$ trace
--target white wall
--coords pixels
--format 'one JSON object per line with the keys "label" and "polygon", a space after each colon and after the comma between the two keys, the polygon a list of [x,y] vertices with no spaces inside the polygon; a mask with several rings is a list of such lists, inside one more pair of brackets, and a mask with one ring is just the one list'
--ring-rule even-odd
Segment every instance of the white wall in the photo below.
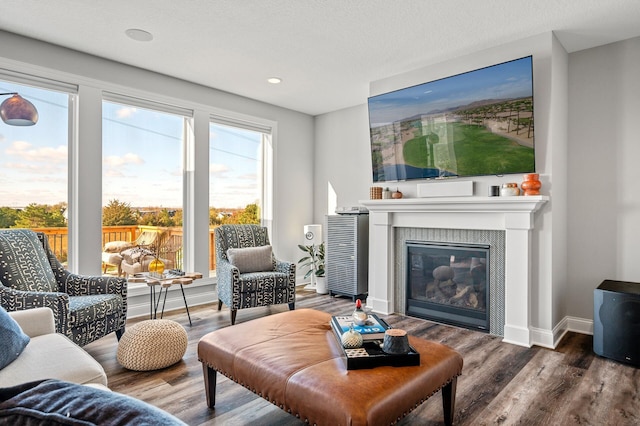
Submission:
{"label": "white wall", "polygon": [[[531,312],[535,341],[545,346],[553,346],[558,332],[553,330],[561,319],[556,313],[562,311],[562,302],[555,294],[563,295],[566,284],[566,235],[562,230],[566,225],[567,173],[566,169],[567,145],[567,54],[551,32],[509,43],[471,55],[426,67],[370,83],[370,96],[472,70],[533,54],[536,130],[536,167],[541,176],[543,194],[551,196],[551,200],[536,216],[532,247],[533,255],[532,267]],[[329,182],[336,188],[339,205],[357,205],[359,200],[367,199],[372,181],[366,98],[362,105],[316,117],[316,147],[325,153],[316,159],[316,179],[314,183],[316,193],[323,194],[316,197],[314,213],[317,220],[326,212],[322,198]],[[509,175],[501,177],[494,176],[473,178],[475,185],[475,195],[485,196],[489,185],[495,185],[505,182],[521,182],[522,175]],[[398,187],[406,197],[415,197],[417,193],[416,185],[424,180],[383,184],[393,188]],[[341,152],[346,152],[341,160],[336,154]],[[551,231],[560,228],[556,237]]]}
{"label": "white wall", "polygon": [[372,178],[368,123],[368,111],[366,105],[360,105],[353,107],[333,112],[316,117],[315,145],[314,198],[314,215],[317,223],[324,223],[326,214],[335,214],[335,207],[358,206],[358,200],[368,199]]}
{"label": "white wall", "polygon": [[640,68],[640,37],[570,54],[569,64],[569,157],[568,166],[570,190],[569,194],[568,259],[569,283],[567,299],[567,314],[574,317],[593,319],[593,290],[605,279],[640,282],[640,193],[637,186],[640,181],[640,143],[638,122],[640,118],[640,80],[637,73]]}

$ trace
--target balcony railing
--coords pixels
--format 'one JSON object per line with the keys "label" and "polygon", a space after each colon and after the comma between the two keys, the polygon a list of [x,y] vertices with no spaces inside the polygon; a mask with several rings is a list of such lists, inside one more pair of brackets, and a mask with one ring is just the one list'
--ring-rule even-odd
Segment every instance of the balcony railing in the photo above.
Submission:
{"label": "balcony railing", "polygon": [[[127,226],[104,226],[102,229],[102,247],[108,242],[119,241],[134,242],[142,232],[148,231],[157,232],[166,231],[170,234],[167,245],[171,249],[166,249],[161,256],[164,258],[170,258],[176,268],[183,269],[183,252],[182,248],[183,232],[181,227],[172,227],[168,228],[164,227],[133,225]],[[66,264],[68,253],[68,228],[55,228],[32,228],[33,231],[45,233],[48,237],[50,247],[60,261]],[[215,242],[214,231],[217,226],[209,228],[209,271],[215,270]]]}

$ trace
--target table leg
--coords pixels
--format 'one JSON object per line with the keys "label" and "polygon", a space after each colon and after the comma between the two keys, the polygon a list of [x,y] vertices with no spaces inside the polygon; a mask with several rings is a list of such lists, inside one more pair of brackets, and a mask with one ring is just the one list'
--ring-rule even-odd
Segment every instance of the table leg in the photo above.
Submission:
{"label": "table leg", "polygon": [[192,322],[190,316],[188,305],[186,299],[185,292],[184,294],[184,289],[182,284],[180,284],[180,286],[184,302],[190,325],[191,326],[192,326]]}
{"label": "table leg", "polygon": [[[161,311],[161,320],[163,317],[164,309],[165,307],[168,290],[168,288],[165,288],[162,310]],[[162,295],[162,288],[161,286],[160,292],[160,296]],[[158,299],[158,303],[160,298],[160,297]]]}
{"label": "table leg", "polygon": [[160,292],[156,295],[156,285],[150,285],[150,319],[157,319],[157,310],[159,306],[160,300],[162,297],[162,287],[160,287]]}
{"label": "table leg", "polygon": [[149,286],[150,292],[150,319],[155,319],[154,316],[155,294],[155,290],[154,286]]}

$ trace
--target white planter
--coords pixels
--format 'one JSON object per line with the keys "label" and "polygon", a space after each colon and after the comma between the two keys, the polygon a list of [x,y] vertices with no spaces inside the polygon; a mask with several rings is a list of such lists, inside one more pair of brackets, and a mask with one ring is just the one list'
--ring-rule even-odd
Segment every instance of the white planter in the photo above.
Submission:
{"label": "white planter", "polygon": [[326,294],[328,293],[327,286],[326,277],[316,277],[316,292],[319,294]]}

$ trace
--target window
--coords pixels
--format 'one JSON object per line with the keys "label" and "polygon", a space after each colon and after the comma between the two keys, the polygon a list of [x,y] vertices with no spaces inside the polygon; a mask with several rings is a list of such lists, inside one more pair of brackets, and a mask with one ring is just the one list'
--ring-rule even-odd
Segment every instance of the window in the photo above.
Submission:
{"label": "window", "polygon": [[243,122],[214,118],[210,124],[209,154],[209,209],[211,270],[215,269],[215,245],[213,241],[213,229],[223,224],[259,224],[270,227],[270,194],[271,146],[271,132],[270,128]]}
{"label": "window", "polygon": [[[39,114],[38,122],[32,126],[21,127],[7,125],[0,121],[0,228],[27,228],[44,232],[48,235],[50,245],[61,262],[66,263],[68,255],[67,238],[68,234],[67,211],[68,206],[69,132],[69,110],[75,88],[68,86],[69,92],[65,92],[62,86],[59,91],[25,85],[7,81],[0,81],[0,93],[17,92],[24,98],[34,104]],[[42,80],[44,87],[56,87],[55,83]],[[32,80],[26,76],[17,77],[17,81]],[[0,102],[4,101],[8,96],[1,96]]]}
{"label": "window", "polygon": [[[148,252],[139,264],[143,271],[148,271],[148,265],[158,253],[166,269],[183,267],[182,221],[183,213],[183,161],[185,149],[185,115],[173,111],[167,112],[167,107],[133,99],[117,97],[113,95],[103,101],[103,125],[102,129],[103,169],[102,195],[103,205],[103,244],[112,241],[124,241],[143,246]],[[132,273],[141,271],[129,268],[123,259],[122,271]],[[103,265],[105,272],[115,272],[118,265]]]}

